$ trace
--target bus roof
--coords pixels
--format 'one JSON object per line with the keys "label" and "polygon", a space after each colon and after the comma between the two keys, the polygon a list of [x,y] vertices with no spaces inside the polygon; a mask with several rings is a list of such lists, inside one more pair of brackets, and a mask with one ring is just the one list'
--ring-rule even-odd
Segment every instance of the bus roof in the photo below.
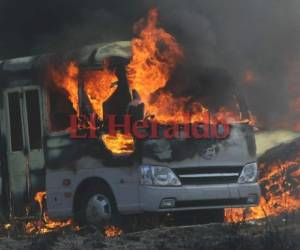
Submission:
{"label": "bus roof", "polygon": [[120,57],[128,59],[131,57],[131,41],[115,41],[117,42],[106,43],[102,43],[91,45],[86,46],[76,50],[53,54],[47,54],[32,56],[9,59],[0,61],[0,67],[2,73],[14,73],[31,71],[32,69],[41,67],[41,66],[46,64],[50,59],[50,58],[59,55],[64,61],[73,60],[77,61],[81,65],[87,65],[92,62],[94,63],[98,63],[102,62],[105,58],[112,57]]}

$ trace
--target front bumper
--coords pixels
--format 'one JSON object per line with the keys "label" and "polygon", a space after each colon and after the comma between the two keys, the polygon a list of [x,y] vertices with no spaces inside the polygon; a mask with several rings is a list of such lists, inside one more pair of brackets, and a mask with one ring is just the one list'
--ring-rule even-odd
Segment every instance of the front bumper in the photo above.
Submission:
{"label": "front bumper", "polygon": [[[221,208],[238,207],[243,207],[256,206],[259,200],[260,194],[260,189],[258,183],[253,183],[249,184],[230,184],[214,185],[192,186],[168,187],[146,186],[139,186],[140,210],[147,212],[158,212],[179,211],[186,210],[209,209]],[[163,199],[174,199],[175,203],[173,207],[163,208],[160,206]]]}

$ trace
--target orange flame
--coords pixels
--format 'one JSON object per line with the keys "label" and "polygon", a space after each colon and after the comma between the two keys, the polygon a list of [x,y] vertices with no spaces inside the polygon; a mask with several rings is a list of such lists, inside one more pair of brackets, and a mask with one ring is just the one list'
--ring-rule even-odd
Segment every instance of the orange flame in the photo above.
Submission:
{"label": "orange flame", "polygon": [[54,82],[58,88],[63,90],[66,91],[68,99],[69,99],[73,106],[73,107],[77,114],[79,114],[79,107],[78,102],[79,99],[78,94],[78,78],[79,70],[78,66],[75,61],[74,63],[73,61],[63,65],[63,67],[59,69],[55,67],[51,67],[50,70],[50,74]]}
{"label": "orange flame", "polygon": [[107,63],[104,63],[104,67],[102,70],[98,71],[89,71],[85,73],[84,78],[85,83],[84,85],[84,89],[94,110],[97,114],[100,119],[102,118],[103,120],[103,103],[113,94],[117,87],[117,85],[113,85],[113,83],[117,82],[118,80],[117,76],[112,72],[108,69],[108,67]]}
{"label": "orange flame", "polygon": [[106,227],[105,228],[105,236],[109,238],[114,237],[120,236],[123,232],[121,229],[115,226],[108,226]]}
{"label": "orange flame", "polygon": [[[136,90],[145,104],[145,108],[146,116],[154,116],[157,121],[161,123],[172,123],[209,122],[210,117],[213,121],[224,122],[240,122],[241,118],[240,113],[223,108],[211,117],[209,110],[197,101],[192,101],[192,97],[176,97],[170,92],[162,89],[166,86],[178,64],[184,58],[183,51],[173,36],[157,25],[158,21],[158,11],[155,9],[150,9],[147,19],[143,19],[135,25],[135,30],[137,34],[136,38],[132,39],[132,58],[126,69],[130,88]],[[118,81],[117,75],[108,68],[108,61],[104,61],[102,70],[95,71],[89,70],[81,74],[84,90],[88,98],[93,109],[97,114],[100,119],[103,119],[103,103],[113,94],[116,89],[115,81]],[[66,73],[61,70],[51,70],[52,76],[57,86],[65,90],[77,113],[79,115],[78,97],[78,79],[79,71],[76,63],[70,62],[65,67]],[[134,150],[134,142],[133,138],[118,133],[115,137],[103,134],[102,139],[106,147],[116,155],[129,154]]]}
{"label": "orange flame", "polygon": [[41,212],[43,208],[43,201],[46,196],[46,192],[39,192],[35,195],[34,199],[39,205]]}
{"label": "orange flame", "polygon": [[[162,123],[175,122],[185,122],[191,120],[191,114],[185,110],[188,103],[189,99],[184,97],[180,98],[174,98],[172,94],[168,92],[160,93],[158,97],[152,99],[154,93],[165,86],[170,78],[171,74],[177,66],[178,61],[183,60],[183,53],[181,48],[173,36],[166,32],[164,29],[157,27],[158,17],[158,12],[155,8],[149,11],[147,20],[142,20],[136,24],[135,29],[139,31],[138,37],[132,40],[132,59],[127,68],[127,75],[131,88],[137,90],[146,106],[146,115],[154,115],[157,120]],[[198,114],[194,117],[202,117],[201,112],[205,109],[199,104],[194,107],[194,111]],[[197,112],[195,109],[197,106]]]}
{"label": "orange flame", "polygon": [[189,106],[189,97],[174,98],[172,94],[168,92],[161,94],[156,98],[154,102],[148,105],[147,114],[150,115],[155,115],[155,119],[161,123],[171,123],[175,121],[179,123],[200,122],[208,121],[208,110],[199,103],[195,103],[191,104],[192,107],[188,109],[187,106]]}
{"label": "orange flame", "polygon": [[35,195],[34,199],[39,205],[40,209],[43,214],[42,215],[42,219],[35,221],[28,222],[25,226],[25,231],[30,234],[34,233],[39,234],[44,234],[60,228],[64,228],[72,225],[72,220],[70,219],[66,221],[55,221],[50,219],[45,211],[43,211],[43,201],[46,197],[46,192],[39,192]]}
{"label": "orange flame", "polygon": [[102,140],[106,148],[116,155],[126,155],[131,154],[134,150],[134,141],[133,137],[129,134],[123,134],[119,132],[117,132],[115,136],[107,134],[102,135]]}
{"label": "orange flame", "polygon": [[300,209],[300,198],[299,200],[300,183],[299,179],[300,175],[300,168],[293,171],[293,168],[299,167],[300,161],[300,156],[295,160],[282,163],[274,164],[269,167],[262,163],[260,167],[264,172],[267,167],[268,173],[258,181],[263,189],[263,197],[260,198],[259,206],[245,209],[239,208],[226,209],[225,216],[227,222],[236,222],[254,220],[264,218],[270,216],[276,216],[285,213],[289,213]]}
{"label": "orange flame", "polygon": [[[178,122],[182,123],[193,122],[206,122],[208,118],[208,110],[199,101],[191,101],[191,97],[174,97],[173,94],[163,89],[167,84],[178,63],[183,60],[184,56],[181,48],[174,37],[158,26],[158,13],[157,9],[150,9],[147,19],[143,19],[135,24],[134,29],[137,34],[136,38],[132,39],[132,58],[126,69],[130,88],[136,90],[145,104],[145,108],[146,116],[154,116],[157,121],[161,123],[169,123]],[[108,69],[107,61],[103,63],[103,70],[87,71],[83,74],[84,90],[88,97],[93,109],[102,120],[103,118],[103,104],[114,92],[117,86],[112,84],[118,80],[117,76]],[[77,113],[79,115],[78,96],[78,82],[79,69],[75,62],[69,62],[60,69],[51,69],[51,75],[56,85],[60,88],[66,91],[68,97]],[[235,121],[240,122],[240,117],[235,112],[224,109],[220,110],[216,117],[223,120],[228,119],[229,122]]]}
{"label": "orange flame", "polygon": [[164,87],[169,79],[171,73],[175,68],[177,64],[177,61],[183,58],[183,53],[175,38],[161,28],[157,27],[158,16],[158,12],[155,8],[149,11],[147,20],[140,20],[135,26],[135,31],[140,31],[138,37],[132,40],[132,59],[127,68],[128,78],[131,88],[137,90],[144,102],[148,104],[152,93],[161,88]]}
{"label": "orange flame", "polygon": [[[143,19],[135,25],[135,29],[138,33],[138,37],[132,40],[132,59],[127,68],[127,76],[131,88],[137,90],[140,95],[142,100],[145,104],[146,116],[155,116],[155,119],[161,123],[168,123],[177,122],[181,123],[194,122],[202,122],[207,121],[207,115],[208,111],[200,102],[191,102],[191,97],[174,97],[172,93],[165,91],[161,91],[167,84],[178,63],[183,60],[183,51],[172,35],[168,33],[163,29],[157,26],[158,18],[158,13],[157,9],[151,9],[146,20]],[[232,112],[227,111],[223,115],[224,119],[229,114],[230,120],[240,121],[240,117]],[[220,109],[220,114],[224,111]]]}

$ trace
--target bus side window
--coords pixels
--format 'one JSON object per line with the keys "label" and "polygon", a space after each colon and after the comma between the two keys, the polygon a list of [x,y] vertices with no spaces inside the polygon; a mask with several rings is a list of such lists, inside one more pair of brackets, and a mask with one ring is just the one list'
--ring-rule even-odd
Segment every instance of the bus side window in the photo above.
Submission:
{"label": "bus side window", "polygon": [[22,120],[21,116],[20,99],[20,93],[18,92],[8,93],[9,114],[10,130],[11,144],[11,148],[12,152],[19,151],[23,150],[23,141]]}
{"label": "bus side window", "polygon": [[63,131],[69,128],[70,126],[70,115],[76,114],[71,103],[66,96],[66,95],[58,91],[52,91],[49,93],[50,105],[50,127],[53,132]]}
{"label": "bus side window", "polygon": [[26,91],[26,101],[27,115],[28,127],[29,139],[30,149],[40,149],[42,146],[42,142],[41,133],[42,135],[41,126],[41,119],[40,108],[39,95],[38,90],[28,90],[30,91]]}

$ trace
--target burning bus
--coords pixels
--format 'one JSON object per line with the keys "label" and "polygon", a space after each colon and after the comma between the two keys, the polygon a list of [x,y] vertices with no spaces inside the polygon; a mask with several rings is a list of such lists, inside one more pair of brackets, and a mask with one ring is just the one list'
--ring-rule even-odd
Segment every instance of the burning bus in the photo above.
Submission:
{"label": "burning bus", "polygon": [[[193,72],[178,63],[184,57],[180,47],[172,36],[156,26],[156,11],[152,11],[136,38],[132,42],[125,41],[93,45],[75,51],[6,60],[1,62],[1,205],[6,216],[21,217],[32,215],[35,193],[46,192],[46,200],[42,207],[52,219],[74,218],[79,224],[89,223],[97,225],[113,221],[120,215],[151,213],[165,213],[185,211],[210,211],[218,220],[223,220],[224,208],[256,206],[259,200],[260,191],[257,179],[256,149],[253,129],[245,102],[237,87],[224,71],[207,69]],[[133,134],[124,132],[122,127],[127,118],[141,123],[137,130],[142,133],[150,129],[142,123],[150,120],[158,122],[156,136],[138,138]],[[224,136],[198,139],[181,136],[187,128],[193,129],[191,124],[197,123],[196,129],[198,134],[205,133],[206,122],[219,125],[215,126],[216,134],[223,135],[227,125],[231,131]],[[174,138],[170,139],[160,135],[165,133],[174,133],[170,124],[176,125],[178,129]],[[109,133],[109,117],[113,117],[117,131],[113,134]]]}

